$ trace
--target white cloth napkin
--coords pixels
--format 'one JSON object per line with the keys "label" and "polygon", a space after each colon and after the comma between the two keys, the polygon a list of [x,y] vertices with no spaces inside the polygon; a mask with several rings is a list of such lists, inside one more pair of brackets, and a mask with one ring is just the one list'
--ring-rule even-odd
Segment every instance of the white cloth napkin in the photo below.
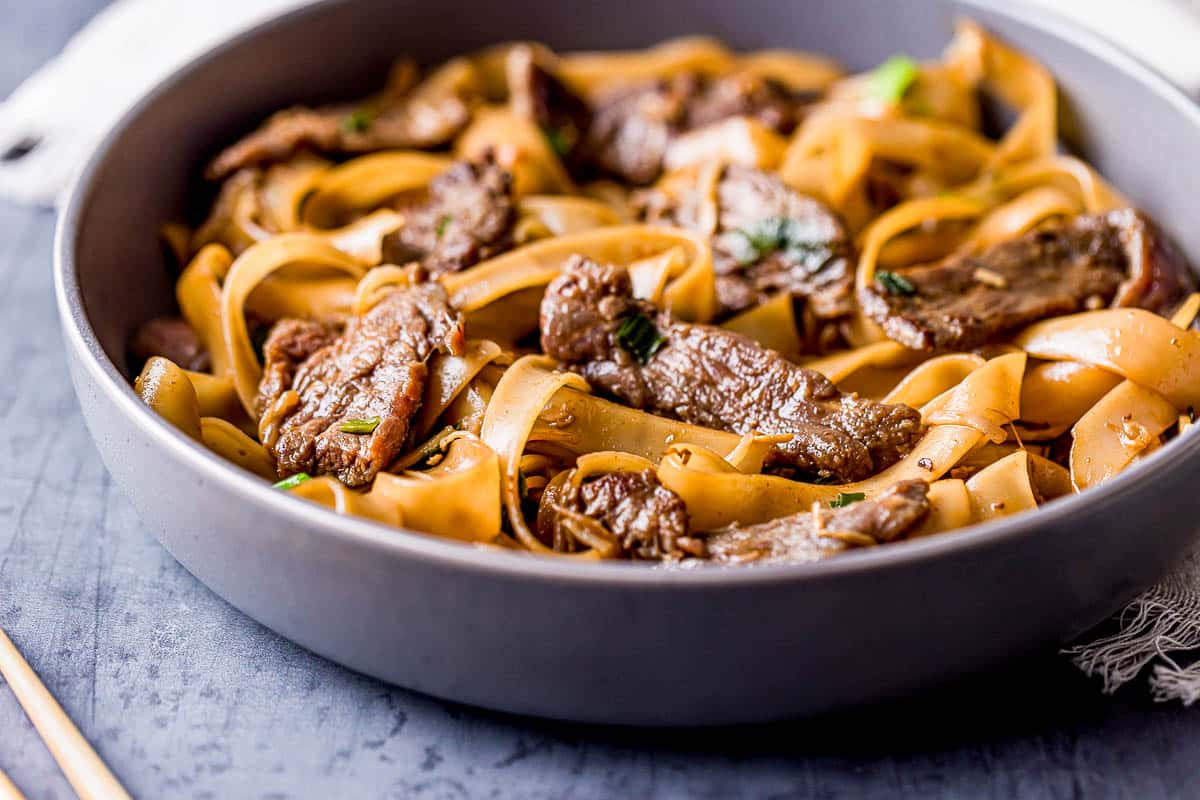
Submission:
{"label": "white cloth napkin", "polygon": [[[0,197],[43,206],[53,206],[100,138],[137,98],[167,74],[211,46],[265,18],[312,1],[305,0],[117,0],[70,41],[62,54],[31,76],[0,107]],[[1184,560],[1174,574],[1130,604],[1116,619],[1116,633],[1065,651],[1083,671],[1100,676],[1104,691],[1113,692],[1154,662],[1149,681],[1156,700],[1177,699],[1188,705],[1200,698],[1200,663],[1180,665],[1170,655],[1200,649],[1200,552]],[[1092,28],[1136,54],[1193,94],[1200,94],[1200,0],[1030,0]]]}

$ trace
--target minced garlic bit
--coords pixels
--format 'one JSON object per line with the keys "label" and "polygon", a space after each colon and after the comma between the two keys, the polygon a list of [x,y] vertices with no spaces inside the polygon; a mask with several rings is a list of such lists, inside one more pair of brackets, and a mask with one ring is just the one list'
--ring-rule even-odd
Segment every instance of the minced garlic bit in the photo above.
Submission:
{"label": "minced garlic bit", "polygon": [[977,282],[999,289],[1004,289],[1008,287],[1007,279],[999,273],[986,267],[979,267],[974,271],[973,276]]}

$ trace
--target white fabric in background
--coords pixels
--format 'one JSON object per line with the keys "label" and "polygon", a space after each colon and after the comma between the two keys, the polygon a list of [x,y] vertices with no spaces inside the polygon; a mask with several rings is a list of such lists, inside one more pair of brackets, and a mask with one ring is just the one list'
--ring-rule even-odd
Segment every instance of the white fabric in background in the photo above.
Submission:
{"label": "white fabric in background", "polygon": [[[309,0],[115,0],[67,45],[62,54],[34,74],[0,105],[0,155],[24,142],[39,142],[25,157],[0,162],[0,197],[52,207],[103,134],[147,89],[178,67],[229,36],[275,14],[306,4]],[[1186,559],[1175,573],[1130,604],[1117,619],[1117,633],[1065,651],[1083,671],[1101,677],[1103,691],[1113,692],[1154,662],[1149,682],[1156,700],[1176,699],[1188,705],[1200,698],[1200,664],[1178,664],[1171,655],[1200,649],[1200,553]],[[1192,93],[1200,93],[1200,0],[1030,0],[1033,6],[1043,6],[1090,27],[1124,47]]]}
{"label": "white fabric in background", "polygon": [[108,129],[145,92],[177,68],[236,33],[285,10],[306,4],[310,0],[117,0],[101,12],[69,42],[61,54],[32,75],[0,105],[0,155],[23,142],[38,142],[36,148],[23,158],[0,162],[0,196],[26,203],[51,207],[60,198],[78,169]]}

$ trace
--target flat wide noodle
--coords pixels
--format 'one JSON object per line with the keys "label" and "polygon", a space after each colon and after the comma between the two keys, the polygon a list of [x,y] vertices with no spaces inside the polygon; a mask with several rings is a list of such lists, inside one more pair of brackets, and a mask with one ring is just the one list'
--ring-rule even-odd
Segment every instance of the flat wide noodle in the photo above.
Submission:
{"label": "flat wide noodle", "polygon": [[250,248],[234,262],[225,279],[222,296],[221,315],[226,348],[236,390],[246,412],[253,418],[257,417],[254,404],[262,369],[249,336],[244,314],[245,305],[250,294],[264,279],[283,268],[298,264],[329,268],[360,279],[365,271],[358,262],[313,234],[296,233],[281,235]]}
{"label": "flat wide noodle", "polygon": [[222,319],[222,284],[233,262],[232,256],[224,246],[212,244],[201,249],[183,271],[176,284],[176,298],[182,314],[210,356],[212,373],[219,376],[231,373],[232,363],[229,356]]}
{"label": "flat wide noodle", "polygon": [[696,36],[676,38],[644,50],[620,52],[579,52],[563,54],[559,62],[560,72],[571,85],[587,94],[597,95],[613,86],[665,78],[684,72],[696,72],[713,76],[730,72],[738,64],[734,54],[716,39]]}
{"label": "flat wide noodle", "polygon": [[201,417],[200,424],[202,441],[208,449],[237,465],[265,479],[275,480],[276,474],[274,463],[261,444],[241,430],[225,420],[214,417]]}
{"label": "flat wide noodle", "polygon": [[193,439],[201,442],[200,409],[196,393],[184,370],[166,358],[154,357],[149,359],[134,382],[134,389],[144,403],[175,427]]}
{"label": "flat wide noodle", "polygon": [[787,292],[780,292],[768,300],[741,313],[725,321],[721,327],[749,337],[765,347],[778,351],[787,358],[794,361],[799,359],[802,346],[795,318],[793,297]]}
{"label": "flat wide noodle", "polygon": [[422,404],[412,424],[412,434],[418,441],[431,432],[437,419],[483,368],[501,356],[503,350],[496,343],[488,340],[468,340],[461,355],[437,353],[431,358],[428,367],[428,377]]}
{"label": "flat wide noodle", "polygon": [[1032,441],[1053,440],[1069,429],[1106,394],[1121,382],[1121,377],[1101,367],[1076,362],[1062,361],[1038,363],[1027,371],[1023,384],[1021,404],[1022,418],[1017,425],[1020,437]]}
{"label": "flat wide noodle", "polygon": [[1031,484],[1028,453],[1018,450],[981,471],[966,482],[966,487],[970,495],[973,521],[980,522],[1037,508],[1037,500]]}
{"label": "flat wide noodle", "polygon": [[589,387],[583,378],[568,372],[554,372],[555,361],[543,356],[525,356],[512,365],[498,384],[486,411],[480,437],[497,454],[501,475],[501,496],[513,532],[522,545],[535,552],[544,553],[554,552],[540,542],[529,528],[522,514],[520,488],[520,458],[538,417],[556,392],[566,387],[587,393]]}
{"label": "flat wide noodle", "polygon": [[1181,329],[1170,321],[1145,310],[1126,308],[1087,312],[1050,319],[1030,326],[1016,338],[1016,343],[1031,355],[1042,359],[1077,361],[1102,367],[1163,395],[1179,410],[1200,406],[1200,333]]}
{"label": "flat wide noodle", "polygon": [[442,280],[454,306],[465,312],[474,311],[520,290],[546,286],[573,255],[579,255],[599,261],[625,265],[679,246],[686,253],[687,267],[663,291],[662,306],[680,318],[695,321],[710,320],[715,311],[715,293],[713,281],[711,250],[704,239],[681,229],[640,225],[629,225],[602,228],[534,243],[481,263],[465,271],[444,276]]}
{"label": "flat wide noodle", "polygon": [[684,441],[701,445],[722,453],[731,453],[742,440],[737,434],[702,427],[636,410],[601,398],[566,385],[555,392],[538,417],[529,436],[531,442],[548,443],[568,453],[580,455],[595,451],[618,450],[656,461],[673,443]]}
{"label": "flat wide noodle", "polygon": [[333,228],[348,223],[365,211],[376,208],[385,201],[407,192],[423,188],[435,177],[450,166],[451,160],[446,157],[415,151],[386,151],[357,157],[326,171],[316,180],[311,193],[303,204],[302,215],[305,223],[316,228]]}
{"label": "flat wide noodle", "polygon": [[928,499],[930,510],[927,516],[917,528],[909,532],[908,538],[918,538],[953,531],[971,524],[973,520],[973,511],[970,494],[964,481],[956,479],[944,479],[932,483],[929,488]]}
{"label": "flat wide noodle", "polygon": [[445,537],[469,541],[490,542],[501,532],[500,465],[496,452],[482,442],[464,435],[449,442],[445,457],[436,465],[424,471],[411,471],[398,475],[384,472],[378,475],[370,492],[373,499],[394,505],[407,525],[417,530]]}
{"label": "flat wide noodle", "polygon": [[986,363],[982,357],[971,353],[955,353],[933,358],[915,367],[883,398],[883,402],[891,404],[904,404],[914,407],[921,407],[959,384],[971,373]]}

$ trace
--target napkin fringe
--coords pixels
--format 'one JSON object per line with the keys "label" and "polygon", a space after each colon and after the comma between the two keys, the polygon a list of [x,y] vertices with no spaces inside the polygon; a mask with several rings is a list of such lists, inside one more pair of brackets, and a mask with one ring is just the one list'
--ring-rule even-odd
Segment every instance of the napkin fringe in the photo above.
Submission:
{"label": "napkin fringe", "polygon": [[1157,661],[1149,680],[1153,698],[1158,701],[1177,700],[1188,706],[1200,698],[1200,661],[1183,666],[1170,656],[1200,649],[1200,556],[1194,551],[1175,572],[1128,604],[1112,621],[1119,629],[1110,635],[1062,650],[1081,671],[1100,679],[1103,693],[1111,694],[1138,676],[1151,663]]}

